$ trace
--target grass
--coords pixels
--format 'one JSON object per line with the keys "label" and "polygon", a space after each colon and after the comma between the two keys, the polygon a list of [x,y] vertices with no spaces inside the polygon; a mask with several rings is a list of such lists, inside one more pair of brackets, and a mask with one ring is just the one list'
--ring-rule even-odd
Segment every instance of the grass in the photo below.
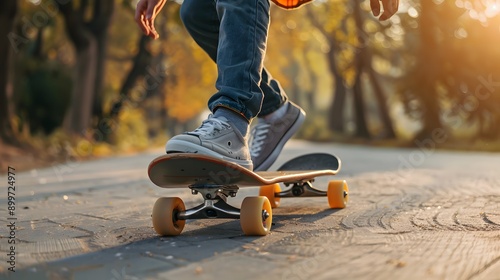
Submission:
{"label": "grass", "polygon": [[[16,145],[8,145],[0,141],[0,174],[5,174],[8,166],[12,166],[19,171],[51,166],[65,161],[69,158],[73,160],[86,160],[117,155],[138,153],[149,149],[163,146],[168,138],[164,132],[151,139],[148,137],[147,126],[139,111],[131,111],[121,116],[120,125],[113,133],[113,143],[95,141],[90,138],[70,136],[59,130],[48,136],[40,135],[30,135],[26,133],[19,135],[20,143]],[[344,134],[335,133],[327,129],[326,118],[309,118],[296,138],[319,142],[343,143],[376,147],[388,147],[413,148],[417,147],[416,142],[409,138],[388,139],[376,138],[368,140],[354,137]],[[438,150],[463,151],[500,152],[500,139],[494,140],[488,140],[474,139],[469,136],[459,135],[450,138],[440,144],[435,143]]]}

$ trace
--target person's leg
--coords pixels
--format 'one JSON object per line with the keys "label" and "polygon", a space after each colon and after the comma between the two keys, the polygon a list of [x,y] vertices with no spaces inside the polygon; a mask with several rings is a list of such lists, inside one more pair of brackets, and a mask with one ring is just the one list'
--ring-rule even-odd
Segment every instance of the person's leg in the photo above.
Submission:
{"label": "person's leg", "polygon": [[218,67],[218,78],[216,84],[218,92],[209,99],[209,108],[215,112],[219,106],[238,112],[249,121],[258,115],[264,97],[260,86],[270,18],[270,5],[269,0],[216,0],[216,6],[220,23],[218,49],[216,60]]}
{"label": "person's leg", "polygon": [[[167,144],[167,152],[199,152],[235,161],[240,164],[249,167],[247,152],[246,132],[238,129],[240,133],[226,131],[221,138],[219,133],[213,138],[206,138],[206,132],[223,127],[230,130],[235,127],[248,126],[246,118],[254,117],[258,113],[258,117],[263,117],[253,131],[254,136],[251,143],[253,147],[251,159],[255,162],[260,169],[267,169],[276,159],[285,143],[298,129],[303,120],[304,113],[294,105],[290,106],[285,93],[277,81],[272,78],[262,64],[265,47],[269,17],[267,2],[258,2],[260,7],[254,17],[258,19],[263,16],[267,24],[257,26],[254,31],[256,35],[261,37],[255,41],[257,46],[254,50],[258,54],[253,58],[248,55],[251,50],[238,47],[241,43],[247,47],[252,44],[240,40],[231,42],[231,38],[239,37],[245,31],[234,27],[231,22],[239,13],[231,13],[234,6],[241,6],[237,11],[242,13],[246,6],[234,2],[195,0],[185,0],[181,8],[181,18],[190,34],[198,44],[219,65],[219,78],[217,82],[217,88],[222,89],[209,102],[212,111],[221,108],[215,112],[215,119],[222,119],[222,123],[214,123],[214,118],[210,118],[198,129],[192,132],[172,138]],[[248,73],[250,92],[255,90],[255,85],[257,79],[255,65],[261,72],[261,79],[258,85],[264,95],[264,100],[259,114],[255,102],[234,98],[236,93],[242,90],[240,84],[234,82],[244,75],[246,69],[241,70],[241,62],[246,60],[254,61],[246,65],[249,69]],[[270,121],[278,117],[282,118],[270,130],[266,128]],[[229,56],[231,52],[224,51],[219,45],[232,48],[233,58]],[[254,110],[240,110],[247,105],[253,103]],[[240,73],[231,73],[239,68]],[[218,107],[212,103],[221,102]],[[229,80],[229,86],[223,85]],[[231,148],[226,143],[233,143]],[[234,141],[226,141],[232,137]],[[232,66],[235,61],[240,63]],[[240,74],[235,77],[230,74]],[[262,10],[267,11],[259,15]],[[249,97],[247,92],[244,98]],[[227,99],[231,101],[224,104]],[[220,28],[225,28],[222,33]],[[264,28],[265,33],[259,26]]]}
{"label": "person's leg", "polygon": [[262,81],[261,79],[260,87],[264,94],[264,98],[261,109],[257,117],[262,117],[268,115],[272,113],[282,106],[288,99],[287,95],[277,80],[274,79],[267,70],[268,69],[263,68],[262,75]]}
{"label": "person's leg", "polygon": [[198,0],[184,0],[180,10],[180,16],[183,23],[189,33],[194,40],[210,57],[214,61],[216,61],[219,38],[219,25],[220,23],[216,8],[216,1]]}
{"label": "person's leg", "polygon": [[260,86],[269,22],[269,0],[226,0],[208,1],[204,3],[200,0],[185,0],[181,12],[181,16],[187,28],[195,40],[216,62],[218,66],[218,78],[216,84],[218,91],[209,101],[209,107],[214,115],[205,120],[201,126],[194,131],[173,137],[167,143],[166,147],[167,153],[178,152],[189,152],[206,154],[235,162],[252,170],[252,164],[247,141],[247,132],[250,120],[259,113],[263,97]]}
{"label": "person's leg", "polygon": [[[209,56],[215,63],[217,60],[217,55],[219,40],[219,25],[220,23],[216,8],[216,2],[212,1],[198,0],[185,0],[181,8],[181,18],[186,28],[195,41]],[[285,103],[288,99],[284,91],[278,82],[270,75],[265,67],[262,70],[260,88],[264,94],[264,98],[262,103],[262,107],[258,115],[260,117],[270,114],[276,110]]]}

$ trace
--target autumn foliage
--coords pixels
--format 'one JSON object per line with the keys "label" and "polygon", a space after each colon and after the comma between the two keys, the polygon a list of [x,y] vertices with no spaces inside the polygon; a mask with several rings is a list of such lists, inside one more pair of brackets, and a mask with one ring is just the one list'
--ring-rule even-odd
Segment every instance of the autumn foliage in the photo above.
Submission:
{"label": "autumn foliage", "polygon": [[[480,139],[496,140],[500,138],[500,58],[500,1],[488,0],[454,1],[406,1],[391,20],[381,23],[369,13],[369,1],[355,0],[319,0],[292,11],[273,8],[265,65],[282,84],[291,99],[308,111],[308,124],[299,136],[315,140],[350,139],[424,139],[432,136],[436,130],[443,130],[453,139],[472,141]],[[127,146],[137,142],[144,146],[155,137],[176,134],[196,126],[207,113],[207,100],[215,92],[216,66],[188,35],[179,18],[179,3],[168,1],[157,21],[160,39],[155,41],[141,35],[133,19],[135,0],[92,1],[88,0],[58,1],[52,0],[28,1],[2,1],[0,5],[0,36],[7,39],[0,42],[0,132],[3,140],[13,142],[42,135],[66,134],[93,141]],[[286,9],[297,8],[309,0],[275,0],[276,4]]]}

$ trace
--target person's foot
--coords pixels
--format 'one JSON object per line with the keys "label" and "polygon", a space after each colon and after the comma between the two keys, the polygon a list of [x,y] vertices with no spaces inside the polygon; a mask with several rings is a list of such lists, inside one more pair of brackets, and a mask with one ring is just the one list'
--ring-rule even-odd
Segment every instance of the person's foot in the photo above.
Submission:
{"label": "person's foot", "polygon": [[221,116],[217,117],[210,115],[208,119],[204,121],[200,127],[193,131],[178,135],[170,139],[166,144],[166,153],[197,153],[211,156],[236,163],[250,170],[254,169],[251,159],[247,142],[244,136],[240,133],[238,129],[235,129],[233,123],[227,120],[227,118]]}
{"label": "person's foot", "polygon": [[287,102],[276,111],[269,115],[258,119],[258,123],[253,128],[250,134],[250,152],[254,167],[254,171],[262,171],[266,170],[275,162],[286,142],[298,131],[305,119],[305,112],[295,104],[291,102]]}

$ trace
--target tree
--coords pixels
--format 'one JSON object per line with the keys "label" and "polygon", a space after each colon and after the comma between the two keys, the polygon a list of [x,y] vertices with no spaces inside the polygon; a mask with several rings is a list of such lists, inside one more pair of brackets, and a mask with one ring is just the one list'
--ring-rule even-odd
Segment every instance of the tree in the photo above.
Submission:
{"label": "tree", "polygon": [[[319,10],[312,11],[312,7],[306,7],[307,15],[313,26],[321,32],[328,43],[329,47],[325,54],[328,68],[334,81],[334,88],[331,108],[328,112],[328,122],[329,126],[332,131],[343,132],[345,123],[344,119],[345,105],[348,90],[345,79],[338,65],[337,55],[340,50],[340,44],[337,38],[340,31],[341,33],[343,29],[342,27],[345,22],[346,15],[336,11],[343,10],[336,7],[332,8],[330,5],[321,8],[325,14],[329,14],[328,21],[319,22],[316,12]],[[336,3],[336,5],[340,5],[340,3]]]}
{"label": "tree", "polygon": [[93,10],[93,19],[87,22],[88,29],[93,35],[96,41],[97,52],[96,63],[96,68],[94,74],[95,83],[94,88],[94,100],[92,114],[97,120],[101,120],[104,116],[103,109],[103,82],[106,70],[106,60],[108,31],[114,9],[115,0],[99,1],[95,0]]}
{"label": "tree", "polygon": [[57,2],[65,20],[67,33],[75,48],[76,53],[75,72],[75,81],[72,94],[72,101],[65,119],[64,127],[67,132],[71,134],[76,134],[84,132],[90,126],[93,113],[100,117],[102,114],[101,108],[102,104],[102,78],[104,71],[104,63],[106,44],[106,34],[112,12],[114,8],[114,0],[106,1],[96,1],[83,0],[78,2],[73,0],[63,4]]}
{"label": "tree", "polygon": [[[313,12],[308,6],[308,17],[314,27],[322,33],[329,45],[329,49],[325,54],[329,69],[335,84],[331,108],[329,112],[329,126],[333,131],[344,132],[344,114],[348,92],[352,91],[353,103],[353,112],[356,126],[354,134],[358,137],[369,139],[371,135],[368,127],[367,118],[368,111],[365,104],[364,75],[372,88],[379,108],[379,113],[385,132],[384,136],[393,139],[395,135],[384,90],[379,81],[379,75],[374,69],[372,63],[376,46],[366,39],[368,35],[365,29],[366,18],[362,12],[360,1],[329,4],[323,3],[321,9],[317,9]],[[372,21],[372,26],[378,27],[377,31],[382,29],[381,25]],[[340,4],[344,5],[345,9],[338,9]]]}
{"label": "tree", "polygon": [[13,28],[18,7],[17,5],[17,1],[0,1],[0,38],[4,38],[0,42],[0,138],[5,141],[10,143],[14,142],[14,136],[11,124],[10,100],[7,86],[9,74],[9,59],[11,52],[10,41],[6,39]]}
{"label": "tree", "polygon": [[436,4],[432,1],[420,1],[421,9],[419,21],[419,36],[420,42],[416,57],[416,65],[414,70],[410,73],[412,81],[408,84],[416,91],[415,93],[420,102],[420,106],[422,121],[422,128],[416,138],[427,138],[432,136],[432,132],[443,127],[440,116],[439,96],[436,90],[437,83],[443,75],[443,59],[439,52],[445,51],[438,41],[439,25]]}
{"label": "tree", "polygon": [[358,44],[355,58],[356,74],[354,89],[354,98],[356,121],[356,135],[363,138],[371,138],[366,124],[363,93],[361,82],[363,73],[367,74],[369,82],[372,86],[379,109],[380,117],[385,130],[385,138],[396,138],[392,121],[390,117],[385,94],[378,79],[377,74],[372,65],[373,57],[372,47],[366,39],[367,35],[364,26],[364,21],[361,9],[361,4],[358,0],[353,3],[354,7],[353,8],[354,12],[353,15],[356,27]]}
{"label": "tree", "polygon": [[119,114],[125,102],[130,98],[130,94],[132,90],[138,79],[144,77],[147,73],[147,67],[151,64],[153,57],[150,51],[150,45],[152,40],[149,36],[141,35],[138,44],[138,50],[136,54],[133,59],[133,64],[131,69],[128,73],[121,87],[120,91],[120,95],[117,101],[113,105],[110,114],[111,118],[116,118]]}
{"label": "tree", "polygon": [[[498,31],[499,15],[497,8],[489,2],[489,6],[482,6],[483,1],[477,1],[476,5],[467,5],[453,1],[415,1],[417,19],[404,18],[407,53],[415,54],[410,64],[404,66],[408,71],[403,86],[402,97],[409,115],[421,121],[422,127],[415,138],[431,138],[436,130],[463,131],[467,125],[476,127],[475,137],[499,138],[500,112],[497,105],[500,99],[498,78],[500,73],[497,61],[500,59]],[[410,26],[416,26],[415,21],[418,25],[418,29]]]}

